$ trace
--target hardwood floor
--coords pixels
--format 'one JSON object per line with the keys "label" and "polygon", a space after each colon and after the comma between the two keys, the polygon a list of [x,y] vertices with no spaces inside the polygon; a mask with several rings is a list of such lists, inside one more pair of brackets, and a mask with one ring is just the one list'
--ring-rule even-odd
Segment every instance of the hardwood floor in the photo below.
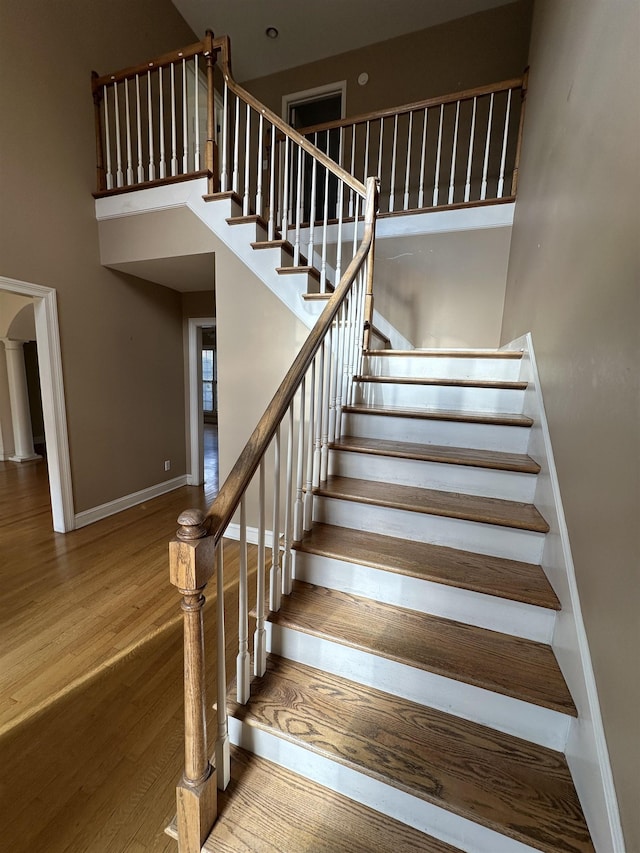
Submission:
{"label": "hardwood floor", "polygon": [[[183,767],[182,670],[182,629],[178,594],[168,581],[167,542],[175,531],[177,514],[190,505],[204,508],[217,490],[217,460],[207,452],[205,488],[186,487],[66,535],[53,533],[45,463],[0,463],[0,811],[3,816],[0,848],[15,853],[44,849],[51,853],[130,853],[176,851],[176,844],[162,833],[175,811],[174,788]],[[237,572],[237,544],[225,543],[226,587],[234,585]],[[208,663],[213,670],[216,631],[208,624]],[[210,600],[205,609],[205,621],[212,622],[215,608]],[[216,436],[208,429],[208,447],[213,448]],[[236,650],[229,648],[229,667]]]}

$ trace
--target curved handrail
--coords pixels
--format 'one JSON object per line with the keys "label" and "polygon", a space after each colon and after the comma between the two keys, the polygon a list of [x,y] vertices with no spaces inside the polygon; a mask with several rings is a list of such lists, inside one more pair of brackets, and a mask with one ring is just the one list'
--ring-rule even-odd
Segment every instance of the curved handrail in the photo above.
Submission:
{"label": "curved handrail", "polygon": [[377,195],[377,179],[371,176],[367,181],[363,240],[359,248],[282,382],[264,413],[207,513],[209,532],[217,545],[238,507],[241,498],[258,467],[304,376],[310,366],[337,314],[358,272],[362,268],[373,242]]}

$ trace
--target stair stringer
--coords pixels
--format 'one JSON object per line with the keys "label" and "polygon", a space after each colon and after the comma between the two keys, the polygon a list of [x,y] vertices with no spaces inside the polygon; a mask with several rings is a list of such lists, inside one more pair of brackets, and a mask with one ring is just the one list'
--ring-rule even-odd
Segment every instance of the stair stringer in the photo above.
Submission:
{"label": "stair stringer", "polygon": [[527,333],[502,348],[524,351],[520,369],[520,380],[528,382],[523,412],[535,421],[530,433],[528,453],[541,467],[538,477],[534,503],[550,525],[540,563],[561,604],[561,609],[557,616],[551,645],[579,714],[570,722],[565,754],[595,847],[603,853],[625,853],[625,845],[595,678],[583,619],[569,537],[563,506],[531,333]]}

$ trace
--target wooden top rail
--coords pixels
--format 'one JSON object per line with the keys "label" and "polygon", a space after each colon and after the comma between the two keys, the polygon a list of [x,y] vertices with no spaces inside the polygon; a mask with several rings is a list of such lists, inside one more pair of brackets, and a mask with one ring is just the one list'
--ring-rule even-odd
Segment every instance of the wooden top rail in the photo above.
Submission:
{"label": "wooden top rail", "polygon": [[301,134],[307,134],[354,125],[424,109],[472,99],[477,97],[514,89],[526,87],[526,73],[519,77],[484,86],[463,90],[459,92],[415,102],[395,107],[387,108],[372,112],[307,127],[299,129]]}
{"label": "wooden top rail", "polygon": [[222,42],[222,64],[224,77],[230,90],[248,104],[297,145],[308,153],[318,162],[339,178],[348,186],[364,198],[367,193],[365,186],[309,141],[298,131],[286,123],[283,119],[266,107],[250,93],[234,81],[231,75],[230,52],[230,43],[227,35],[214,43]]}
{"label": "wooden top rail", "polygon": [[206,37],[201,41],[180,49],[162,55],[150,61],[123,69],[110,74],[100,76],[96,74],[92,80],[93,92],[98,88],[132,78],[139,74],[144,74],[148,71],[168,66],[183,59],[189,59],[196,55],[208,55],[221,48],[222,39],[214,39],[212,31],[207,31]]}
{"label": "wooden top rail", "polygon": [[377,179],[370,176],[367,180],[363,239],[358,250],[301,349],[255,429],[207,513],[210,533],[217,544],[230,522],[274,435],[279,424],[283,419],[305,374],[322,343],[352,283],[366,259],[373,240],[375,215],[377,207]]}

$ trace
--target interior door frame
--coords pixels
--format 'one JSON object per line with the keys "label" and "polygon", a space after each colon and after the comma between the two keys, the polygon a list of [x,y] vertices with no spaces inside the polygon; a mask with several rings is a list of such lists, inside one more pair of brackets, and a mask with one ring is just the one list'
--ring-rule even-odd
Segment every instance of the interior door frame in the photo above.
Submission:
{"label": "interior door frame", "polygon": [[286,94],[282,96],[282,117],[289,124],[289,115],[291,107],[297,104],[307,103],[311,101],[318,100],[339,94],[341,97],[341,119],[346,118],[346,103],[347,81],[344,80],[332,83],[326,84],[321,86]]}
{"label": "interior door frame", "polygon": [[75,529],[75,518],[68,435],[62,367],[60,336],[57,310],[56,289],[0,276],[0,290],[4,290],[33,298],[46,446],[53,525],[54,532],[66,533]]}
{"label": "interior door frame", "polygon": [[202,341],[202,328],[206,326],[216,326],[216,319],[212,317],[188,318],[187,334],[188,338],[188,431],[190,446],[189,451],[190,469],[187,475],[187,484],[197,486],[204,484],[204,441],[202,391],[202,365],[201,361]]}

